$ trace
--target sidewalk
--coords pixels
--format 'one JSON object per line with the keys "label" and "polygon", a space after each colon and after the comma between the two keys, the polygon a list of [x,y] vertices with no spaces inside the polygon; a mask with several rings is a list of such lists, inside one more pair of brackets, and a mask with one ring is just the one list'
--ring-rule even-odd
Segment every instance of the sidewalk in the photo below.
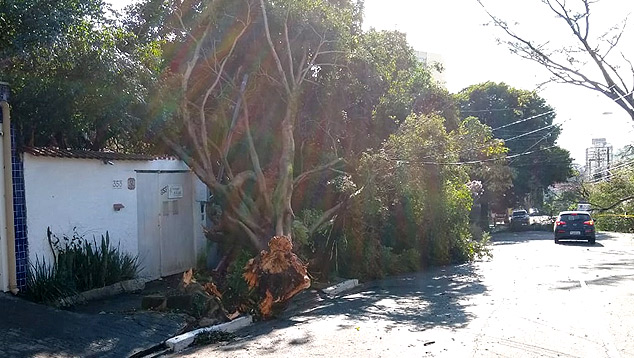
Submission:
{"label": "sidewalk", "polygon": [[147,312],[91,314],[58,310],[47,306],[37,304],[5,294],[0,293],[0,353],[0,357],[35,357],[39,358],[60,357],[126,357],[163,341],[175,335],[183,326],[183,319],[179,316]]}

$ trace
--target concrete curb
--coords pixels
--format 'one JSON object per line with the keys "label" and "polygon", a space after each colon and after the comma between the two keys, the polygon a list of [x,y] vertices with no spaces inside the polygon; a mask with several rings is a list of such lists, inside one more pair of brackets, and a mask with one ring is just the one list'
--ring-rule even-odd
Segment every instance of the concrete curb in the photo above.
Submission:
{"label": "concrete curb", "polygon": [[[232,321],[208,327],[206,327],[195,330],[176,336],[165,341],[165,345],[174,353],[182,351],[191,345],[195,340],[196,336],[203,333],[214,331],[234,332],[250,325],[254,322],[251,315],[247,315],[238,318]],[[357,279],[350,279],[324,289],[321,291],[332,297],[340,294],[360,285]]]}
{"label": "concrete curb", "polygon": [[359,285],[359,283],[357,279],[349,279],[337,284],[333,286],[331,286],[322,290],[325,293],[330,296],[335,296],[343,292],[351,289]]}
{"label": "concrete curb", "polygon": [[78,303],[90,301],[104,298],[117,295],[124,292],[134,292],[143,290],[145,287],[145,281],[142,279],[133,279],[120,282],[104,287],[98,288],[83,292],[73,296],[59,299],[53,305],[58,308],[71,306]]}
{"label": "concrete curb", "polygon": [[213,331],[234,332],[240,329],[251,325],[253,321],[251,316],[247,315],[238,318],[232,321],[213,326],[202,328],[182,334],[183,335],[176,336],[165,341],[166,346],[174,352],[179,352],[191,345],[199,334]]}

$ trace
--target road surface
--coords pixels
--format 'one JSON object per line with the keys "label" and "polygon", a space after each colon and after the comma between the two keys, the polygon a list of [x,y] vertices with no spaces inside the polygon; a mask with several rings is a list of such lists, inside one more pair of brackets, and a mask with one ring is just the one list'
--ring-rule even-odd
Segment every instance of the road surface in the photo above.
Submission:
{"label": "road surface", "polygon": [[307,301],[287,312],[287,317],[269,322],[260,322],[239,333],[239,337],[230,342],[191,348],[172,357],[468,357],[634,357],[634,236],[623,234],[598,234],[596,245],[591,246],[584,242],[566,242],[556,245],[550,232],[518,232],[495,234],[492,245],[493,259],[471,264],[438,268],[428,272],[403,276],[366,284],[356,291],[335,299],[306,294]]}

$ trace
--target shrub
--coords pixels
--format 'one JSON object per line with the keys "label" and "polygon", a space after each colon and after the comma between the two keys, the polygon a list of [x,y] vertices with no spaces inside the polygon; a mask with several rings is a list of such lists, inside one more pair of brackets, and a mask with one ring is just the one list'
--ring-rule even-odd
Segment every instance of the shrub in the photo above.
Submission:
{"label": "shrub", "polygon": [[108,232],[102,236],[99,244],[94,237],[91,243],[75,232],[70,238],[64,235],[61,239],[54,235],[49,228],[47,232],[48,241],[54,255],[53,264],[38,260],[32,265],[27,280],[27,297],[37,302],[51,302],[57,299],[67,297],[79,292],[106,286],[122,281],[137,277],[139,269],[137,257],[121,251],[119,246],[111,246]]}
{"label": "shrub", "polygon": [[223,293],[222,300],[223,305],[228,311],[232,312],[239,308],[250,310],[250,308],[254,306],[253,293],[249,288],[247,283],[243,276],[244,270],[247,263],[253,256],[253,254],[243,249],[227,269],[227,273],[223,285],[225,289]]}
{"label": "shrub", "polygon": [[52,302],[60,298],[74,295],[76,292],[72,287],[67,279],[58,273],[54,264],[50,265],[36,257],[36,262],[31,264],[31,268],[27,276],[27,286],[26,297],[36,302]]}

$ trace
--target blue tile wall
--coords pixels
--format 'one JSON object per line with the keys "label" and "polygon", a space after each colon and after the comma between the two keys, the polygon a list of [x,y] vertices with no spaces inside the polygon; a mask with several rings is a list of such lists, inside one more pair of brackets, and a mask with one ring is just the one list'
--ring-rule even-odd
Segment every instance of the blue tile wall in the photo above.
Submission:
{"label": "blue tile wall", "polygon": [[16,260],[16,269],[17,283],[20,290],[26,287],[28,268],[29,270],[28,253],[28,243],[26,217],[26,199],[25,194],[24,171],[23,163],[19,153],[16,148],[16,134],[13,126],[11,129],[12,153],[13,198],[15,234]]}
{"label": "blue tile wall", "polygon": [[[16,148],[16,134],[14,128],[11,128],[12,158],[13,196],[15,239],[16,261],[16,274],[18,287],[23,290],[26,286],[26,279],[29,266],[28,259],[28,245],[26,219],[26,206],[23,163]],[[0,124],[2,121],[2,116],[0,113]]]}

